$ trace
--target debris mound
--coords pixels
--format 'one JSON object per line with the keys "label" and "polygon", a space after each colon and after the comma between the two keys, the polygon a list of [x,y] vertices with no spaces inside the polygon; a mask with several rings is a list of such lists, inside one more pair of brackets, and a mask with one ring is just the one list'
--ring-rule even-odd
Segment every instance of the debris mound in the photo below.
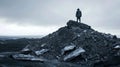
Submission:
{"label": "debris mound", "polygon": [[[81,64],[86,65],[97,67],[98,66],[104,67],[109,66],[115,66],[117,67],[117,65],[120,66],[120,46],[120,39],[118,39],[115,35],[107,34],[96,31],[93,29],[88,25],[83,23],[79,23],[75,21],[71,20],[67,22],[67,26],[61,28],[51,34],[48,35],[40,39],[39,41],[30,44],[29,48],[25,48],[34,51],[32,52],[40,51],[39,55],[32,53],[30,53],[30,54],[44,57],[45,58],[50,60],[54,59],[58,59],[56,60],[64,62],[69,62]],[[42,49],[48,49],[45,51],[41,52]]]}

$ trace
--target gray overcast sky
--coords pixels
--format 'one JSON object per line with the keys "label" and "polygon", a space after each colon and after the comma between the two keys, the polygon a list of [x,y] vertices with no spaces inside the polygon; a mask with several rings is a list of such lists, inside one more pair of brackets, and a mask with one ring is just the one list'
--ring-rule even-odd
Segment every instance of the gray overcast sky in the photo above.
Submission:
{"label": "gray overcast sky", "polygon": [[74,20],[76,20],[75,15],[76,9],[79,8],[80,8],[83,14],[82,18],[82,22],[87,24],[91,26],[95,29],[101,32],[111,33],[114,34],[119,35],[120,33],[120,22],[119,24],[120,18],[119,19],[120,13],[120,0],[0,0],[0,35],[45,35],[49,33],[51,33],[56,30],[62,26],[65,26],[66,22],[71,19]]}

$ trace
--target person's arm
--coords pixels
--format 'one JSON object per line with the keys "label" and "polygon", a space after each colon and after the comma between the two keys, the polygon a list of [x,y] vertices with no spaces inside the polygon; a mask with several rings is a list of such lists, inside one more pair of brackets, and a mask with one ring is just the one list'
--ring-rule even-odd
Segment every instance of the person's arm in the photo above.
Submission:
{"label": "person's arm", "polygon": [[82,18],[82,12],[80,10],[80,14]]}

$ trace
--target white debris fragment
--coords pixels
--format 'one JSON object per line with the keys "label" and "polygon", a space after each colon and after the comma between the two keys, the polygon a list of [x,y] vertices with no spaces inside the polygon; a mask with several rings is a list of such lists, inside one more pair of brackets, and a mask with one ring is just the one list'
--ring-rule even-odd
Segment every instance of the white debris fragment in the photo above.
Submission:
{"label": "white debris fragment", "polygon": [[76,46],[73,44],[71,45],[65,46],[62,50],[62,55],[67,51],[73,50]]}
{"label": "white debris fragment", "polygon": [[20,51],[31,51],[27,48],[24,49]]}
{"label": "white debris fragment", "polygon": [[66,46],[64,49],[64,51],[66,51],[71,50],[75,48],[75,45],[68,45],[70,46]]}
{"label": "white debris fragment", "polygon": [[80,37],[82,35],[78,34],[77,37]]}
{"label": "white debris fragment", "polygon": [[42,46],[40,47],[44,47],[46,44],[46,43],[44,43],[40,45]]}
{"label": "white debris fragment", "polygon": [[30,51],[29,47],[28,49],[29,45],[26,46],[26,47],[21,50],[21,51],[25,52],[26,51]]}
{"label": "white debris fragment", "polygon": [[38,57],[36,57],[32,55],[19,54],[15,54],[17,55],[12,55],[13,58],[17,60],[21,60],[34,61],[40,61],[41,62],[46,61],[46,59]]}
{"label": "white debris fragment", "polygon": [[0,59],[1,58],[5,57],[5,55],[0,55]]}
{"label": "white debris fragment", "polygon": [[117,49],[120,49],[120,45],[117,45],[113,48]]}
{"label": "white debris fragment", "polygon": [[75,50],[66,56],[65,56],[63,60],[66,61],[68,61],[78,56],[82,53],[86,51],[82,48],[80,46],[79,48]]}
{"label": "white debris fragment", "polygon": [[37,55],[40,55],[45,53],[50,50],[47,49],[42,49],[38,51],[35,51],[36,56]]}
{"label": "white debris fragment", "polygon": [[21,54],[17,54],[12,56],[15,58],[20,57],[27,57],[31,58],[35,56],[29,55]]}
{"label": "white debris fragment", "polygon": [[114,36],[110,34],[108,34],[102,33],[103,36],[107,38],[113,38]]}
{"label": "white debris fragment", "polygon": [[13,58],[19,60],[31,60],[29,59],[34,58],[34,56],[30,55],[20,54],[19,54],[12,55]]}
{"label": "white debris fragment", "polygon": [[31,58],[31,61],[42,61],[42,62],[47,60],[43,58],[34,57],[36,58]]}
{"label": "white debris fragment", "polygon": [[96,32],[92,31],[91,31],[92,34]]}
{"label": "white debris fragment", "polygon": [[88,31],[86,30],[82,31],[85,33]]}

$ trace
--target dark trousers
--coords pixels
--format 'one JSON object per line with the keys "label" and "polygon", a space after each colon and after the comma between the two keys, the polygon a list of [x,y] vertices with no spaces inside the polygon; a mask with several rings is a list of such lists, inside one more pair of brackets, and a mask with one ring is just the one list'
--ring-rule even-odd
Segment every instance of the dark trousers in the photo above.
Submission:
{"label": "dark trousers", "polygon": [[79,17],[77,17],[77,22],[81,22],[81,18]]}

